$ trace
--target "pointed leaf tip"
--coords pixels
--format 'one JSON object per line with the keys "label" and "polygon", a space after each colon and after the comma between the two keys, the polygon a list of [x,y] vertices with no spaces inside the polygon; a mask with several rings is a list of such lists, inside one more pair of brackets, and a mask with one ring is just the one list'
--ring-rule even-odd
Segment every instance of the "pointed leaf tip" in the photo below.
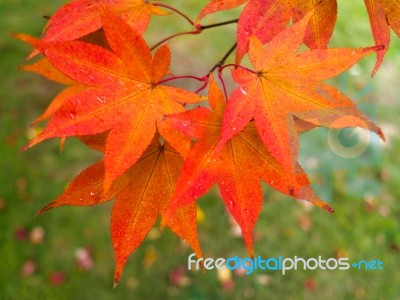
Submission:
{"label": "pointed leaf tip", "polygon": [[114,281],[113,288],[115,289],[119,283],[121,275],[121,271],[117,269],[118,267],[117,265],[114,275]]}
{"label": "pointed leaf tip", "polygon": [[20,149],[20,152],[24,152],[31,148],[35,145],[39,143],[41,141],[37,141],[37,138],[39,137],[36,137],[31,140],[24,146]]}
{"label": "pointed leaf tip", "polygon": [[310,202],[313,204],[321,208],[330,213],[334,213],[335,212],[333,208],[328,205],[328,204],[323,201],[317,201],[315,202]]}
{"label": "pointed leaf tip", "polygon": [[326,203],[323,208],[325,208],[323,209],[330,213],[335,213],[335,210],[328,205]]}
{"label": "pointed leaf tip", "polygon": [[57,202],[53,201],[49,203],[39,210],[35,215],[36,216],[38,216],[56,207],[56,203]]}
{"label": "pointed leaf tip", "polygon": [[250,245],[246,245],[248,255],[252,260],[254,257],[254,252],[252,240]]}
{"label": "pointed leaf tip", "polygon": [[47,211],[48,209],[47,210],[45,206],[44,208],[43,208],[36,212],[35,217],[37,217],[41,215]]}
{"label": "pointed leaf tip", "polygon": [[249,256],[253,261],[254,257],[254,252],[253,249],[251,253],[249,253]]}
{"label": "pointed leaf tip", "polygon": [[378,132],[377,132],[379,137],[380,137],[382,141],[386,141],[386,138],[383,132],[380,128],[378,128]]}
{"label": "pointed leaf tip", "polygon": [[28,144],[27,144],[20,149],[20,151],[21,153],[26,151],[31,148],[31,146],[29,142]]}

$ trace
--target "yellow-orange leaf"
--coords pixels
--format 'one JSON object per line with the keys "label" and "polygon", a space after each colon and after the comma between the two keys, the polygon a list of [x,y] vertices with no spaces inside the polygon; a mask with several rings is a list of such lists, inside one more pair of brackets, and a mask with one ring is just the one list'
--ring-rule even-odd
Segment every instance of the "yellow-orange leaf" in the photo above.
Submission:
{"label": "yellow-orange leaf", "polygon": [[333,33],[337,17],[337,0],[323,0],[319,1],[311,0],[301,0],[299,1],[294,1],[293,19],[294,23],[300,21],[308,12],[312,11],[312,15],[305,34],[304,43],[311,48],[327,48],[330,39]]}

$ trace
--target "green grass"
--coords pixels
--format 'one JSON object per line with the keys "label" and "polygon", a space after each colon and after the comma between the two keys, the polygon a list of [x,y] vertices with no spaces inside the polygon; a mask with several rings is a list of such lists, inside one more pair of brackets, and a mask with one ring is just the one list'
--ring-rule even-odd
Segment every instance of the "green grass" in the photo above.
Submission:
{"label": "green grass", "polygon": [[[347,73],[346,92],[349,96],[356,96],[359,91],[371,84],[372,90],[356,102],[387,131],[388,141],[383,148],[379,143],[356,159],[350,161],[336,156],[327,146],[327,130],[317,129],[301,137],[301,162],[309,172],[313,184],[326,180],[333,190],[319,189],[320,196],[330,197],[336,212],[333,216],[315,208],[310,210],[289,198],[266,188],[264,207],[255,230],[255,252],[262,257],[285,256],[315,257],[320,255],[327,258],[342,253],[352,260],[367,259],[379,259],[384,262],[384,271],[291,271],[285,277],[278,273],[257,271],[249,276],[232,275],[234,285],[231,291],[222,290],[216,271],[185,273],[189,280],[188,286],[177,286],[170,282],[171,271],[179,268],[186,269],[189,249],[166,229],[158,236],[158,228],[129,259],[119,286],[112,288],[114,262],[109,232],[110,203],[94,207],[63,207],[35,218],[36,211],[60,194],[71,179],[99,156],[72,139],[68,140],[63,154],[59,156],[57,140],[47,141],[22,154],[18,151],[27,141],[31,130],[27,127],[44,109],[60,88],[34,75],[17,71],[29,51],[29,47],[11,38],[7,32],[24,32],[37,35],[46,21],[40,16],[52,14],[63,1],[21,1],[3,0],[0,5],[0,198],[5,205],[0,211],[0,299],[243,299],[398,299],[400,295],[398,288],[400,257],[400,212],[399,199],[400,165],[398,129],[400,65],[399,61],[400,41],[394,36],[385,63],[374,79],[369,78],[375,58],[371,55]],[[180,37],[170,43],[176,53],[172,62],[179,65],[173,73],[203,75],[231,47],[235,26],[211,30],[199,36]],[[198,202],[205,214],[205,221],[199,224],[200,241],[206,257],[247,256],[242,240],[233,234],[229,219],[222,203],[213,192]],[[332,42],[334,47],[355,46],[367,46],[372,44],[367,17],[361,1],[347,1],[340,5],[339,23]],[[89,247],[95,264],[92,270],[84,271],[77,268],[74,257],[77,248]],[[18,240],[14,233],[21,228],[29,232],[39,225],[46,232],[42,244],[32,244],[29,239]],[[179,28],[188,29],[183,21],[173,16],[157,20],[164,30],[163,36]],[[182,9],[194,17],[202,3],[198,1],[181,1]],[[36,261],[38,268],[32,276],[21,276],[22,265],[29,260]],[[61,285],[53,285],[49,279],[53,272],[62,272],[67,277]],[[205,23],[231,19],[234,13],[226,12],[206,19]],[[152,253],[156,257],[153,265],[145,265]],[[311,220],[310,228],[306,230],[299,225]],[[307,282],[314,282],[316,288],[306,289]],[[319,162],[319,168],[313,168],[311,159]],[[150,42],[155,43],[155,36],[148,35]],[[343,88],[337,79],[331,83]]]}

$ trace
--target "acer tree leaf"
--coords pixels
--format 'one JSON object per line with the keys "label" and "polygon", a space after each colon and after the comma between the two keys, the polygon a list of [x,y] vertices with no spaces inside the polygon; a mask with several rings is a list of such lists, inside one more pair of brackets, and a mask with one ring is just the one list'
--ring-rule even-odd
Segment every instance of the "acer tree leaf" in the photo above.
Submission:
{"label": "acer tree leaf", "polygon": [[396,34],[396,35],[400,37],[400,21],[398,17],[400,13],[400,3],[396,0],[382,0],[381,2],[387,17],[387,20],[389,25],[393,30]]}
{"label": "acer tree leaf", "polygon": [[191,150],[185,160],[182,172],[179,178],[166,215],[167,216],[181,206],[191,203],[208,191],[213,184],[217,183],[226,207],[241,227],[243,235],[249,254],[253,256],[252,235],[253,229],[261,209],[262,203],[262,194],[260,180],[265,182],[282,193],[301,199],[309,201],[329,211],[329,206],[319,199],[312,190],[308,180],[301,167],[297,165],[296,172],[286,172],[266,149],[259,137],[253,123],[249,124],[245,128],[226,143],[220,153],[215,150],[220,135],[225,104],[224,97],[211,77],[210,81],[209,100],[212,111],[205,108],[199,108],[179,114],[168,116],[168,121],[177,129],[199,140]]}
{"label": "acer tree leaf", "polygon": [[255,35],[264,43],[268,42],[277,34],[285,28],[291,17],[292,9],[292,0],[249,0],[242,12],[238,21],[237,38],[237,45],[236,60],[238,63],[248,50],[249,44],[249,39],[251,35]]}
{"label": "acer tree leaf", "polygon": [[372,32],[376,45],[382,45],[385,47],[377,52],[377,61],[374,68],[372,75],[376,75],[375,74],[381,65],[386,52],[387,52],[390,42],[390,29],[391,27],[398,37],[400,37],[400,23],[399,19],[400,9],[400,3],[395,0],[364,0],[368,13]]}
{"label": "acer tree leaf", "polygon": [[29,143],[28,148],[48,138],[94,134],[110,130],[106,144],[105,159],[105,190],[109,187],[113,181],[135,163],[149,144],[158,129],[168,142],[185,155],[190,148],[190,141],[181,134],[170,130],[168,126],[162,119],[164,115],[184,111],[183,103],[195,103],[202,100],[200,96],[179,88],[158,85],[159,81],[168,73],[170,60],[170,52],[168,46],[163,46],[152,56],[149,48],[143,38],[127,24],[107,11],[103,19],[105,33],[113,52],[97,46],[77,41],[48,42],[44,41],[39,41],[23,35],[18,37],[29,42],[39,49],[58,70],[87,88],[67,99],[51,117],[47,126],[43,132]]}
{"label": "acer tree leaf", "polygon": [[210,0],[210,1],[201,11],[196,19],[197,23],[199,21],[209,14],[224,10],[228,10],[239,6],[248,1],[249,0]]}
{"label": "acer tree leaf", "polygon": [[61,72],[51,64],[47,58],[42,58],[34,63],[27,65],[21,66],[19,69],[26,71],[33,72],[38,74],[52,81],[65,85],[71,85],[76,84],[76,82]]}
{"label": "acer tree leaf", "polygon": [[104,9],[108,9],[123,19],[128,24],[134,28],[138,33],[143,33],[148,26],[152,14],[163,15],[167,13],[154,6],[151,2],[142,0],[76,0],[61,7],[51,18],[48,22],[45,28],[45,32],[43,39],[49,41],[74,40],[84,36],[97,30],[102,27],[102,22],[101,17]]}
{"label": "acer tree leaf", "polygon": [[236,61],[239,62],[243,56],[248,50],[250,37],[254,35],[264,44],[268,42],[286,27],[292,17],[295,23],[303,19],[308,13],[312,13],[304,38],[304,43],[310,48],[327,48],[330,39],[334,30],[337,16],[337,0],[324,0],[320,1],[310,0],[250,0],[247,4],[240,16],[238,24],[237,38],[238,44],[236,57]]}
{"label": "acer tree leaf", "polygon": [[[197,212],[195,202],[216,183],[228,211],[240,226],[248,253],[253,257],[253,230],[261,210],[263,199],[262,186],[263,182],[285,195],[309,202],[330,212],[331,208],[315,194],[305,173],[297,161],[299,135],[318,126],[330,128],[360,127],[373,131],[384,139],[382,131],[361,112],[348,97],[325,81],[346,71],[366,55],[376,52],[377,59],[373,74],[377,71],[389,46],[391,27],[400,37],[400,5],[398,0],[364,0],[376,46],[363,48],[327,48],[337,19],[337,0],[207,0],[195,20],[179,9],[163,2],[144,0],[73,0],[59,9],[48,21],[41,40],[24,34],[14,35],[19,39],[30,44],[34,49],[29,58],[41,53],[44,57],[20,68],[65,86],[35,122],[48,121],[43,131],[31,140],[24,150],[50,138],[60,138],[62,148],[67,137],[76,137],[88,147],[104,154],[104,158],[82,171],[58,198],[41,209],[38,214],[59,206],[83,206],[94,205],[115,199],[112,209],[110,228],[116,264],[114,280],[118,282],[128,257],[142,242],[161,214],[163,223],[187,242],[198,256],[202,256],[197,235]],[[170,71],[171,53],[167,41],[184,36],[188,38],[237,21],[237,33],[225,55],[218,58],[206,74],[172,75]],[[153,15],[167,15],[163,9],[173,12],[193,26],[190,30],[173,32],[166,37],[155,22],[151,39],[158,38],[151,49],[146,42],[144,33]],[[241,6],[242,11],[237,19],[202,25],[201,21],[210,14]],[[194,94],[184,88],[181,79],[197,81],[201,85]],[[228,79],[221,71],[232,66],[233,91],[227,96]],[[192,107],[205,99],[200,92],[208,87],[208,107]],[[191,58],[171,61],[183,70]],[[211,54],[205,46],[213,46],[210,39],[200,46],[204,56]],[[211,75],[217,71],[224,90],[223,94]],[[225,63],[236,49],[235,64]],[[202,66],[194,63],[188,69],[201,72]],[[197,55],[197,50],[187,54]]]}
{"label": "acer tree leaf", "polygon": [[254,69],[254,73],[241,69],[233,70],[233,76],[239,87],[234,90],[229,99],[224,117],[221,139],[217,148],[221,148],[230,138],[241,131],[253,118],[260,136],[266,146],[278,162],[292,169],[291,163],[296,161],[297,153],[297,132],[293,116],[318,126],[331,127],[333,121],[342,116],[349,115],[354,118],[345,118],[346,122],[335,122],[335,126],[345,127],[352,126],[357,126],[370,129],[384,138],[379,128],[365,117],[357,108],[352,101],[335,88],[321,82],[335,76],[348,69],[364,56],[379,49],[375,47],[356,49],[317,49],[296,53],[302,42],[312,11],[305,18],[277,35],[268,45],[266,49],[254,35],[250,40],[249,57]]}
{"label": "acer tree leaf", "polygon": [[[65,205],[82,206],[95,205],[115,198],[111,216],[111,234],[116,262],[116,267],[114,281],[118,282],[127,258],[142,242],[149,231],[155,224],[159,215],[163,212],[172,194],[183,164],[183,157],[167,143],[161,144],[157,134],[151,143],[136,164],[132,167],[122,176],[118,178],[107,192],[103,194],[104,174],[104,162],[100,161],[87,168],[73,180],[62,195],[39,211],[39,214],[56,207]],[[169,218],[164,223],[177,235],[188,242],[198,257],[202,256],[197,236],[196,211],[196,205],[192,203],[181,207]],[[95,136],[83,138],[84,142],[90,146],[103,151],[106,140],[104,134]],[[103,143],[103,148],[99,147]]]}
{"label": "acer tree leaf", "polygon": [[337,0],[324,0],[320,1],[310,0],[302,0],[298,1],[294,1],[293,19],[294,23],[300,21],[308,12],[313,11],[312,16],[309,22],[304,38],[304,42],[308,47],[313,49],[318,48],[327,48],[328,44],[333,33],[337,17]]}
{"label": "acer tree leaf", "polygon": [[33,125],[45,120],[57,111],[66,100],[72,97],[85,89],[83,85],[78,84],[73,80],[68,77],[64,74],[59,71],[49,62],[47,58],[43,58],[32,64],[26,65],[19,68],[22,70],[36,73],[48,79],[60,84],[69,86],[56,96],[50,104],[42,115],[35,120],[32,124]]}

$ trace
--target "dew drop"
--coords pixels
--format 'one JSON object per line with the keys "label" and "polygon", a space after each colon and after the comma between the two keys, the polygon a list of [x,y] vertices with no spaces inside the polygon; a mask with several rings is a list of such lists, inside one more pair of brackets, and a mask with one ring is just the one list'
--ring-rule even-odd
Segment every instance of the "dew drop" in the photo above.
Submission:
{"label": "dew drop", "polygon": [[89,194],[91,194],[89,195],[93,197],[95,194],[92,190]]}

